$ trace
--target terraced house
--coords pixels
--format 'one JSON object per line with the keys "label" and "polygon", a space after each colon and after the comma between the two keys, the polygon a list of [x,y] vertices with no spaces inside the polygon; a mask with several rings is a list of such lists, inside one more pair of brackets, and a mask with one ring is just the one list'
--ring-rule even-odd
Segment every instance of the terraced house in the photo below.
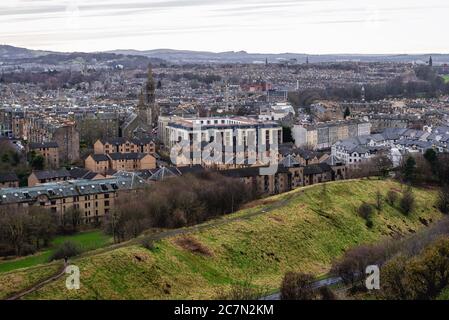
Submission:
{"label": "terraced house", "polygon": [[143,179],[134,174],[128,173],[125,175],[118,175],[111,178],[96,180],[74,180],[43,184],[31,187],[23,188],[9,188],[0,190],[0,206],[22,207],[37,206],[43,207],[59,214],[61,218],[68,209],[73,207],[80,210],[86,223],[96,222],[100,220],[112,210],[118,194],[145,187],[147,184]]}
{"label": "terraced house", "polygon": [[153,169],[156,168],[156,161],[155,157],[149,154],[139,153],[109,153],[107,154],[98,154],[90,155],[86,158],[85,163],[85,168],[94,172],[104,174],[111,170],[120,171],[132,171]]}
{"label": "terraced house", "polygon": [[101,139],[97,140],[94,144],[94,153],[97,154],[122,153],[132,153],[155,154],[156,150],[154,141],[148,138],[133,138],[129,139],[122,137],[116,137],[118,138],[105,139]]}

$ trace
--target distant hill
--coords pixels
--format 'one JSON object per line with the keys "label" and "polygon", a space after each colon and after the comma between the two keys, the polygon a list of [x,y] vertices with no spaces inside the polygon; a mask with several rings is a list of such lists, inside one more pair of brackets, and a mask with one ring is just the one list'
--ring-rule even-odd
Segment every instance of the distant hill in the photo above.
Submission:
{"label": "distant hill", "polygon": [[[397,204],[393,206],[385,203],[381,211],[373,216],[373,228],[368,228],[364,219],[358,215],[357,210],[362,203],[373,203],[379,190],[385,195],[391,188],[400,192],[401,184],[391,180],[352,180],[327,183],[326,191],[329,195],[322,200],[323,185],[316,185],[295,190],[291,192],[260,200],[255,206],[198,226],[154,234],[154,247],[148,250],[142,246],[139,239],[113,247],[103,248],[71,260],[81,271],[81,289],[68,291],[65,287],[65,277],[44,286],[24,299],[206,299],[215,298],[235,284],[242,284],[249,280],[256,287],[277,290],[285,272],[293,270],[303,270],[318,276],[328,272],[333,260],[339,257],[349,248],[365,243],[372,243],[388,237],[411,234],[442,217],[441,213],[432,205],[436,198],[436,190],[414,188],[416,207],[412,214],[405,216],[401,213]],[[55,271],[54,263],[0,274],[0,298],[24,289]]]}
{"label": "distant hill", "polygon": [[[449,64],[449,54],[417,54],[409,55],[405,54],[389,55],[341,54],[332,54],[318,55],[299,53],[287,53],[273,54],[251,53],[244,51],[215,52],[182,50],[164,49],[146,50],[142,51],[136,50],[115,50],[103,52],[87,53],[77,52],[67,53],[46,51],[32,50],[5,45],[0,45],[0,62],[5,61],[16,61],[21,62],[22,59],[34,59],[39,58],[42,60],[35,60],[31,62],[38,62],[50,63],[52,59],[58,61],[69,60],[77,57],[88,60],[101,58],[100,59],[108,58],[108,55],[128,56],[137,57],[144,57],[153,63],[162,63],[163,61],[182,64],[187,63],[206,63],[210,64],[219,63],[265,63],[266,59],[270,63],[276,63],[284,61],[289,61],[299,63],[304,63],[308,60],[311,63],[334,62],[350,61],[355,62],[372,62],[427,63],[431,55],[435,65],[442,64]],[[109,58],[115,59],[117,57],[109,56]],[[29,60],[22,62],[30,62]]]}
{"label": "distant hill", "polygon": [[11,60],[18,59],[33,58],[51,53],[52,52],[46,51],[32,50],[24,48],[17,47],[6,45],[0,45],[0,61],[3,60]]}
{"label": "distant hill", "polygon": [[115,50],[110,52],[117,53],[139,55],[143,55],[148,57],[159,58],[175,63],[265,63],[266,59],[271,63],[294,60],[298,63],[305,63],[308,59],[310,63],[350,61],[371,62],[395,62],[410,63],[414,62],[421,63],[426,63],[431,55],[435,64],[440,64],[449,63],[449,54],[429,54],[409,55],[405,54],[389,55],[374,55],[352,54],[340,54],[312,55],[301,53],[288,53],[272,54],[250,53],[244,51],[214,52],[163,49],[141,51],[135,50]]}
{"label": "distant hill", "polygon": [[165,62],[164,60],[156,57],[148,57],[144,55],[121,54],[117,53],[101,52],[88,53],[80,52],[69,52],[71,53],[32,50],[5,45],[0,45],[0,64],[3,63],[11,65],[31,64],[29,63],[44,65],[55,65],[66,66],[88,64],[100,64],[113,66],[118,65],[122,65],[125,67],[141,67],[145,68],[149,63],[158,64]]}

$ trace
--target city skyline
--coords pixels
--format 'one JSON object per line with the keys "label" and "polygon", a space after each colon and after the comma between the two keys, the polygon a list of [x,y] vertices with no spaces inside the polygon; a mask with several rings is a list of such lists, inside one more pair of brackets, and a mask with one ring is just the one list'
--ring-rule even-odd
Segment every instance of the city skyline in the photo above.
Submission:
{"label": "city skyline", "polygon": [[449,44],[443,44],[437,32],[443,29],[444,19],[449,11],[449,5],[442,0],[430,0],[425,3],[417,0],[408,1],[336,0],[301,1],[245,0],[219,0],[215,1],[197,0],[146,1],[100,0],[93,3],[86,0],[4,0],[0,5],[0,43],[34,49],[61,51],[84,51],[88,52],[121,49],[147,50],[164,48],[218,52],[243,50],[256,53],[282,53],[287,52],[317,54],[338,53],[356,54],[449,53]]}

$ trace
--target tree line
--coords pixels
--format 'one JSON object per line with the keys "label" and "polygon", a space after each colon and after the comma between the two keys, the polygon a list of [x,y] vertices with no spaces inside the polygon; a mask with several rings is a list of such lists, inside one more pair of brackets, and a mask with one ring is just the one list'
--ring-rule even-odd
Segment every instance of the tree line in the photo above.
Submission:
{"label": "tree line", "polygon": [[50,246],[51,240],[58,235],[74,233],[78,231],[82,223],[82,215],[80,209],[70,208],[67,210],[62,218],[56,213],[44,208],[36,206],[31,206],[27,208],[12,206],[0,206],[0,257],[11,256],[23,256],[32,254],[42,249]]}
{"label": "tree line", "polygon": [[105,219],[103,227],[106,233],[112,235],[116,243],[139,236],[143,231],[152,228],[178,228],[198,224],[212,218],[237,211],[245,203],[254,199],[258,196],[251,187],[238,180],[222,176],[218,173],[208,172],[198,175],[185,175],[181,177],[174,177],[157,183],[146,189],[131,193],[120,195],[116,202],[115,207]]}

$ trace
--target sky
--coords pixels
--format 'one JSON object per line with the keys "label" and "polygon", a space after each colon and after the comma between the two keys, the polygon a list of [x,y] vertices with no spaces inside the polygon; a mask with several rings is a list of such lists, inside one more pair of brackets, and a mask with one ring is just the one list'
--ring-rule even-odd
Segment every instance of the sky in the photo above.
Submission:
{"label": "sky", "polygon": [[394,53],[449,53],[449,43],[445,36],[449,11],[449,1],[444,0],[150,0],[0,0],[0,44],[5,44],[43,50],[92,52],[119,49],[147,50],[164,48],[220,52],[244,50],[253,53],[280,53],[289,52],[314,54],[337,53],[361,53],[365,54]]}

